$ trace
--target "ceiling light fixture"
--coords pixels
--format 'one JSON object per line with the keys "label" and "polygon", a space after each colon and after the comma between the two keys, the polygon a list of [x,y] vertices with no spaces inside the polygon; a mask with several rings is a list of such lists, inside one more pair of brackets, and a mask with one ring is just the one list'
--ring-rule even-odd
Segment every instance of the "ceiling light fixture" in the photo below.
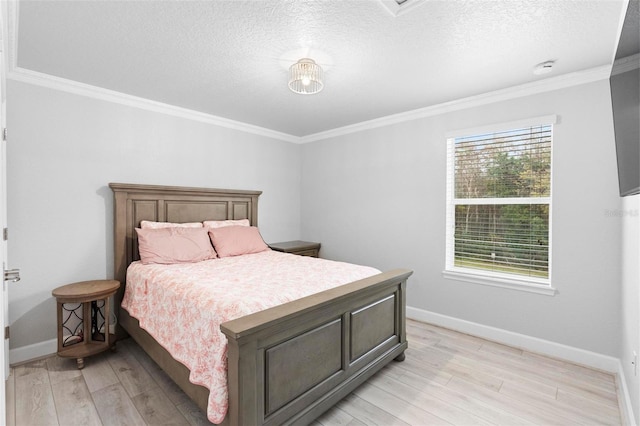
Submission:
{"label": "ceiling light fixture", "polygon": [[298,94],[314,94],[319,92],[324,88],[323,77],[323,70],[314,60],[307,58],[303,58],[299,60],[289,68],[289,81],[288,85],[291,91]]}
{"label": "ceiling light fixture", "polygon": [[555,62],[553,61],[546,61],[535,66],[533,72],[535,75],[539,75],[546,74],[551,72]]}

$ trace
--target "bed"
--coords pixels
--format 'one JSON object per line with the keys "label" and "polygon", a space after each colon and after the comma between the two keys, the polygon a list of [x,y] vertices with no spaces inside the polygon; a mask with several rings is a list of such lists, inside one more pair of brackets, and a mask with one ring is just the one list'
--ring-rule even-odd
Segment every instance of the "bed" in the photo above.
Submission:
{"label": "bed", "polygon": [[[403,268],[378,274],[222,323],[220,327],[228,342],[227,351],[228,411],[222,425],[249,425],[304,424],[310,422],[345,396],[392,360],[402,361],[407,345],[405,327],[405,301],[406,281],[412,272]],[[201,222],[205,220],[233,220],[248,219],[251,225],[257,226],[259,191],[228,190],[111,183],[114,194],[114,277],[125,284],[127,267],[139,258],[136,229],[143,220],[161,222]],[[189,369],[179,362],[151,336],[127,310],[119,308],[126,290],[123,285],[113,300],[118,310],[118,337],[130,335],[205,413],[210,390],[189,381]]]}

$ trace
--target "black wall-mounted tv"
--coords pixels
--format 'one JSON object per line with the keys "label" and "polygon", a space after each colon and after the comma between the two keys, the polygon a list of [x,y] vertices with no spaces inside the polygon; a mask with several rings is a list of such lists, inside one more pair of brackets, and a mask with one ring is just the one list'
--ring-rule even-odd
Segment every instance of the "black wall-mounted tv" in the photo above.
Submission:
{"label": "black wall-mounted tv", "polygon": [[630,0],[626,14],[616,55],[610,78],[610,82],[614,124],[620,195],[626,196],[640,193],[640,10],[639,6],[640,0]]}

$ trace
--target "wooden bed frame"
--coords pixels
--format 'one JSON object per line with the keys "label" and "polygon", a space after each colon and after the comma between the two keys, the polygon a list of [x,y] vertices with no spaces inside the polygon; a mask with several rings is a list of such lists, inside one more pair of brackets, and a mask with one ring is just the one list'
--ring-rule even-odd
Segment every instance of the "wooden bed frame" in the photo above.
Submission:
{"label": "wooden bed frame", "polygon": [[[339,401],[394,358],[402,362],[407,345],[405,327],[405,296],[406,280],[413,272],[408,270],[392,270],[221,324],[221,329],[228,339],[228,373],[229,409],[223,425],[255,425],[306,424]],[[249,219],[251,224],[257,226],[257,204],[260,191],[227,190],[110,183],[115,201],[114,226],[115,278],[123,284],[114,299],[117,313],[120,337],[130,334],[149,356],[207,413],[208,389],[188,382],[189,369],[177,361],[147,333],[139,327],[138,321],[119,307],[124,293],[127,266],[138,257],[136,232],[141,220],[176,222],[190,222],[208,220]]]}

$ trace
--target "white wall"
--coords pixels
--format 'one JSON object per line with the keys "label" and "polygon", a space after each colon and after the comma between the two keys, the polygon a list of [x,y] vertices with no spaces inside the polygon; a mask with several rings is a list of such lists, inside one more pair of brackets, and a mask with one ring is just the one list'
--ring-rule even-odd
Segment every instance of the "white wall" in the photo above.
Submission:
{"label": "white wall", "polygon": [[55,302],[50,293],[55,287],[77,281],[113,277],[112,232],[112,194],[107,183],[115,182],[262,190],[259,205],[259,225],[266,242],[300,238],[300,146],[220,127],[79,96],[13,81],[8,81],[8,127],[10,135],[7,151],[9,250],[10,266],[21,268],[22,280],[11,287],[9,304],[12,348],[55,339]]}
{"label": "white wall", "polygon": [[[619,208],[616,161],[608,80],[415,120],[303,145],[302,154],[302,238],[322,242],[322,256],[373,265],[381,269],[404,267],[415,270],[409,282],[407,304],[412,307],[611,356],[618,357],[620,338],[620,221],[607,216],[606,211]],[[553,297],[443,279],[442,272],[445,262],[445,218],[446,132],[540,116],[558,114],[559,122],[554,128],[553,177],[553,284],[559,292]]]}
{"label": "white wall", "polygon": [[[51,290],[60,285],[81,280],[112,277],[112,196],[108,182],[124,182],[262,190],[259,224],[266,241],[303,238],[322,242],[322,256],[386,268],[407,267],[416,271],[409,283],[409,306],[620,358],[637,420],[638,416],[638,380],[631,369],[629,352],[639,345],[638,196],[619,199],[608,83],[604,81],[407,122],[299,146],[246,133],[16,82],[9,81],[8,207],[10,267],[21,267],[23,280],[10,288],[11,345],[14,349],[55,338],[55,308]],[[554,144],[553,283],[560,293],[552,297],[445,280],[441,273],[444,266],[445,135],[448,131],[557,113]]]}
{"label": "white wall", "polygon": [[623,197],[621,208],[612,214],[613,219],[622,221],[622,301],[621,352],[620,357],[628,392],[636,421],[640,423],[640,367],[634,368],[632,354],[634,350],[640,358],[640,224],[640,195]]}

